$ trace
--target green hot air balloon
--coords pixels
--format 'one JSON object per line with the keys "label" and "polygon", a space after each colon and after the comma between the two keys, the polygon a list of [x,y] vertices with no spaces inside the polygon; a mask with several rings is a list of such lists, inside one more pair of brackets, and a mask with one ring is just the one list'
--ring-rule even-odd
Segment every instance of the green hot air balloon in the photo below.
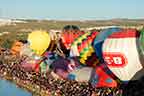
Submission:
{"label": "green hot air balloon", "polygon": [[140,43],[142,52],[144,55],[144,28],[141,32],[140,39]]}

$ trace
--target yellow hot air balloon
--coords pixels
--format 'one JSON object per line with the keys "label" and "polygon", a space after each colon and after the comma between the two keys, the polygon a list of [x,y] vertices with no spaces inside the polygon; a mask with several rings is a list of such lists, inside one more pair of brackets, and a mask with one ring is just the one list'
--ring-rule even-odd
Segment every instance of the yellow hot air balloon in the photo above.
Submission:
{"label": "yellow hot air balloon", "polygon": [[50,35],[45,31],[39,30],[38,30],[31,32],[28,36],[28,40],[30,44],[30,48],[38,55],[42,55],[46,50],[49,46],[51,39],[50,40]]}

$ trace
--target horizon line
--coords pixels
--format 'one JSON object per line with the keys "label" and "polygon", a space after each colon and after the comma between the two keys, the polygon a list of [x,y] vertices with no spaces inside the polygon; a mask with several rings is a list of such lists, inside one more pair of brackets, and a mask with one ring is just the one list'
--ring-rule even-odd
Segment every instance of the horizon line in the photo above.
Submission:
{"label": "horizon line", "polygon": [[63,19],[59,19],[45,18],[5,18],[1,17],[0,19],[7,20],[5,19],[10,20],[8,19],[13,20],[19,19],[22,20],[47,20],[51,21],[49,20],[56,21],[103,21],[116,20],[137,20],[144,19],[144,18],[114,18],[100,19],[69,19],[71,18]]}

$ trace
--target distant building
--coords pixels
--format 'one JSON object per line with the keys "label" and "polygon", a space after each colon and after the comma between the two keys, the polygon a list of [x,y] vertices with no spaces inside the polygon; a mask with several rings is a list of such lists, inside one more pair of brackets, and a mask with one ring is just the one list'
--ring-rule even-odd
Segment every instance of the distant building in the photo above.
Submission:
{"label": "distant building", "polygon": [[10,33],[11,32],[2,32],[3,35],[7,34],[6,35]]}
{"label": "distant building", "polygon": [[23,21],[11,19],[0,19],[0,26],[11,25],[16,25],[16,23],[28,23],[25,21]]}

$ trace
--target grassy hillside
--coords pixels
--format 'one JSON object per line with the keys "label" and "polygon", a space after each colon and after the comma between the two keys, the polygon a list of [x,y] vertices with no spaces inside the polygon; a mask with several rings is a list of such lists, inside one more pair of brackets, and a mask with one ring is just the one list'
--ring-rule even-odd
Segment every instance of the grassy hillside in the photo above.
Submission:
{"label": "grassy hillside", "polygon": [[31,32],[33,30],[40,29],[49,31],[51,29],[57,29],[61,30],[65,25],[76,25],[80,27],[81,28],[86,28],[100,26],[109,26],[114,25],[131,26],[135,26],[144,25],[144,19],[120,19],[104,20],[93,20],[77,21],[66,21],[58,20],[60,21],[56,20],[27,20],[17,19],[20,20],[27,22],[25,23],[15,23],[10,25],[0,26],[0,33],[5,32],[9,32],[9,34],[7,34],[0,36],[0,46],[9,48],[10,47],[12,42],[17,39],[26,39],[28,32]]}
{"label": "grassy hillside", "polygon": [[46,30],[53,29],[61,29],[66,25],[76,25],[80,27],[81,28],[86,28],[90,27],[103,26],[115,25],[130,26],[144,25],[144,19],[137,19],[139,20],[135,19],[134,20],[132,19],[114,19],[110,20],[94,20],[78,21],[64,21],[48,20],[22,20],[28,22],[26,23],[16,23],[16,25],[10,25],[4,26],[0,26],[0,32],[8,31],[9,32],[19,32],[30,31],[34,29],[42,29]]}

